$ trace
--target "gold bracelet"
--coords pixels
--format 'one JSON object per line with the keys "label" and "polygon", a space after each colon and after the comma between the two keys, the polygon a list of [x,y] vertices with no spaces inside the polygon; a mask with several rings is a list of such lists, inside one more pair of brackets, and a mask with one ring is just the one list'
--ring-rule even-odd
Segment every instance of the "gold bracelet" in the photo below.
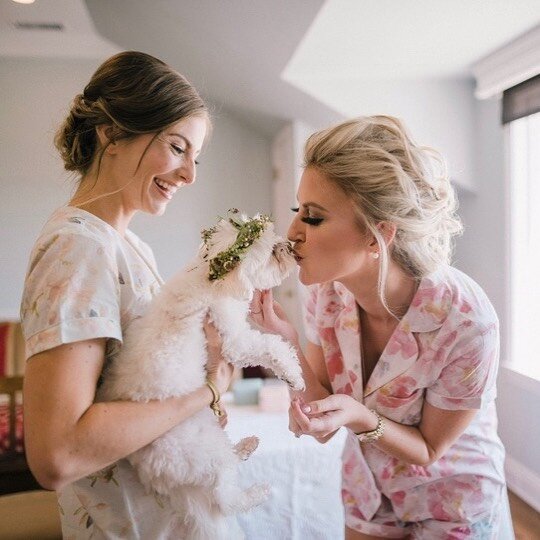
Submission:
{"label": "gold bracelet", "polygon": [[223,416],[223,412],[221,409],[219,404],[220,400],[220,394],[218,390],[212,381],[206,378],[206,384],[212,392],[213,398],[212,402],[210,403],[210,407],[216,416],[219,417]]}
{"label": "gold bracelet", "polygon": [[377,418],[377,425],[375,429],[371,431],[356,433],[355,434],[360,442],[372,443],[378,440],[383,436],[385,425],[383,418],[374,410],[372,409],[370,410]]}

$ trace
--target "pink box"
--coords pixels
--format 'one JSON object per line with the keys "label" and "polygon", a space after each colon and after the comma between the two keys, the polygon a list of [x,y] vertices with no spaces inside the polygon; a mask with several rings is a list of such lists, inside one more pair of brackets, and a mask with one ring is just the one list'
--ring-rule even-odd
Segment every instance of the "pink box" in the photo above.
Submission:
{"label": "pink box", "polygon": [[259,389],[259,407],[262,412],[287,412],[290,404],[289,388],[286,383],[277,379],[266,379],[263,386]]}

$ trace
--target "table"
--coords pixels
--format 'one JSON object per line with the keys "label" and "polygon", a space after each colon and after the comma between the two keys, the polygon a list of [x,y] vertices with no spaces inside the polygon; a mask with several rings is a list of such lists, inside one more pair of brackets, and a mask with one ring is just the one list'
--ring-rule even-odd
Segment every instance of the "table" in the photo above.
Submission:
{"label": "table", "polygon": [[340,494],[341,486],[341,455],[346,436],[346,430],[342,429],[324,445],[305,435],[298,439],[288,430],[288,413],[262,413],[257,406],[237,406],[226,402],[229,421],[226,429],[233,443],[246,436],[255,435],[260,439],[259,447],[248,460],[240,464],[241,483],[247,487],[254,483],[267,483],[271,485],[272,492],[268,501],[244,514],[239,514],[238,520],[248,540],[338,540],[343,538],[344,518]]}

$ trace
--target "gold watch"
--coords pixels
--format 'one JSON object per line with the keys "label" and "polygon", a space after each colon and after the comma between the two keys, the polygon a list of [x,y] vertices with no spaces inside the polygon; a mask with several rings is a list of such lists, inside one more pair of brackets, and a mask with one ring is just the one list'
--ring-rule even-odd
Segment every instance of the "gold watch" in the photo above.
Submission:
{"label": "gold watch", "polygon": [[374,409],[369,410],[376,416],[378,421],[375,429],[370,431],[365,432],[355,433],[359,442],[366,443],[372,443],[378,440],[383,436],[385,425],[384,420]]}

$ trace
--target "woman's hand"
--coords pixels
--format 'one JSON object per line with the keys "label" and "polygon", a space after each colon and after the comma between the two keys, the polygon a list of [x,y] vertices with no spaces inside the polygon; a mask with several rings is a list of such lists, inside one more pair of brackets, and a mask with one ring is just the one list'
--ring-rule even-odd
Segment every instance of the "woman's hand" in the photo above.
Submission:
{"label": "woman's hand", "polygon": [[318,439],[324,439],[338,430],[342,426],[350,427],[354,432],[368,431],[376,428],[377,418],[363,405],[350,396],[343,394],[334,394],[323,399],[306,403],[301,399],[292,399],[290,414],[300,433],[310,435]]}
{"label": "woman's hand", "polygon": [[296,346],[298,342],[298,334],[296,330],[289,321],[283,309],[278,302],[273,300],[272,290],[265,290],[263,291],[255,291],[250,307],[250,318],[261,330],[279,335]]}
{"label": "woman's hand", "polygon": [[204,323],[204,330],[207,341],[207,346],[208,358],[206,366],[207,376],[215,385],[221,394],[225,393],[228,389],[232,378],[233,368],[222,356],[222,340],[216,329],[207,316]]}
{"label": "woman's hand", "polygon": [[302,429],[299,425],[296,419],[294,407],[294,403],[300,403],[301,406],[315,401],[322,400],[330,395],[330,392],[317,381],[315,381],[303,392],[299,392],[293,393],[289,410],[289,429],[296,437],[300,437],[303,433]]}

